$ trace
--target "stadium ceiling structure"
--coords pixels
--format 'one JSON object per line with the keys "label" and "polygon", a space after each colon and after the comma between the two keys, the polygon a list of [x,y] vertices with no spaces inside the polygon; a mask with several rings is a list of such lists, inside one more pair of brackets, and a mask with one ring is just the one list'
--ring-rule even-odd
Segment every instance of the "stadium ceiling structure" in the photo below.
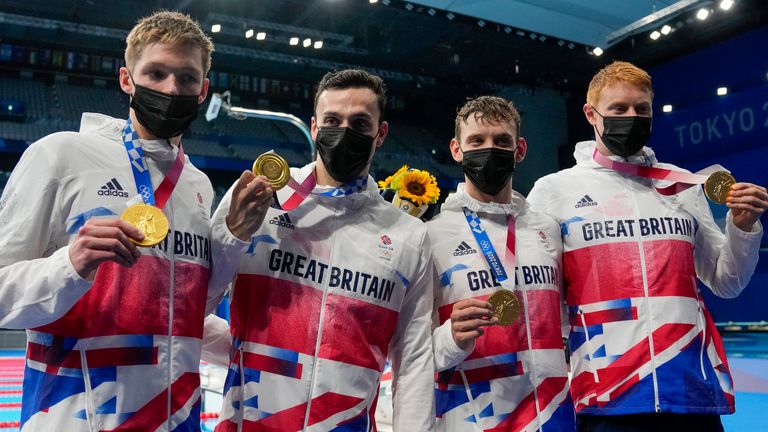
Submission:
{"label": "stadium ceiling structure", "polygon": [[119,55],[124,45],[121,38],[138,18],[161,8],[185,11],[203,23],[218,48],[213,60],[215,69],[314,83],[327,69],[354,66],[368,67],[385,76],[392,85],[407,88],[477,87],[491,89],[517,84],[546,87],[572,92],[583,92],[589,77],[601,66],[615,59],[630,60],[646,68],[747,30],[768,24],[768,9],[763,0],[637,0],[620,2],[609,0],[351,0],[139,0],[0,0],[0,42],[6,40],[111,52]]}

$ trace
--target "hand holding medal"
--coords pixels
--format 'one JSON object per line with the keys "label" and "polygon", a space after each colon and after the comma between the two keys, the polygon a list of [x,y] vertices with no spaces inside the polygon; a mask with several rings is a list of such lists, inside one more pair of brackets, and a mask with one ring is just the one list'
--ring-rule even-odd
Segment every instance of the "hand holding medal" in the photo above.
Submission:
{"label": "hand holding medal", "polygon": [[768,206],[768,194],[764,187],[748,183],[737,183],[732,175],[717,165],[706,168],[696,173],[692,173],[632,164],[613,160],[602,154],[596,149],[592,158],[603,167],[619,172],[645,178],[675,182],[668,186],[655,189],[662,195],[673,195],[683,191],[695,185],[703,184],[705,195],[713,202],[727,205],[733,216],[733,224],[743,231],[749,232]]}
{"label": "hand holding medal", "polygon": [[270,151],[259,156],[253,164],[253,171],[244,171],[232,191],[226,222],[227,226],[234,236],[243,241],[248,241],[253,234],[261,225],[268,209],[274,200],[274,191],[284,187],[291,180],[289,167],[287,161],[275,153]]}
{"label": "hand holding medal", "polygon": [[469,298],[456,302],[453,306],[450,318],[451,324],[451,334],[457,346],[463,350],[466,350],[471,347],[474,340],[484,334],[484,327],[490,326],[499,323],[499,319],[493,314],[493,308],[490,303],[476,298]]}

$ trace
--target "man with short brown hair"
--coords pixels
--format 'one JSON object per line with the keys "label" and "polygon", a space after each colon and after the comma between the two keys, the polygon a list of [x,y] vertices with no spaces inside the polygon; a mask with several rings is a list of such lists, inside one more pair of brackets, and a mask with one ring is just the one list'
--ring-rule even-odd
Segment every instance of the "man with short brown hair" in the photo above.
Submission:
{"label": "man with short brown hair", "polygon": [[[434,287],[433,340],[437,378],[435,383],[438,430],[454,432],[484,430],[515,432],[533,430],[571,432],[574,428],[573,407],[568,396],[568,378],[562,342],[561,323],[563,304],[561,293],[561,246],[558,226],[550,217],[532,210],[524,198],[513,190],[513,171],[526,154],[527,144],[521,133],[520,114],[510,101],[494,96],[481,96],[466,103],[456,115],[456,135],[450,142],[452,157],[463,166],[465,180],[445,202],[438,216],[427,223],[436,275]],[[492,297],[500,295],[503,301],[492,305]]]}

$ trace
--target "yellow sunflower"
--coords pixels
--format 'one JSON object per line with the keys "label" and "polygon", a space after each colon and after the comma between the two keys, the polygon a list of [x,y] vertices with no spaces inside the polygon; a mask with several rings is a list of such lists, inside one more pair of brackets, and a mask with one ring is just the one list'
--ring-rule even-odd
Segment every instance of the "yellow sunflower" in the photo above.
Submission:
{"label": "yellow sunflower", "polygon": [[419,170],[413,170],[407,172],[392,182],[393,189],[397,190],[399,195],[402,199],[406,199],[418,206],[436,203],[439,197],[440,191],[433,176],[431,176],[428,172]]}
{"label": "yellow sunflower", "polygon": [[394,179],[408,171],[408,165],[403,165],[398,171],[384,180],[382,181],[378,181],[377,183],[380,189],[385,189],[390,188],[390,186],[393,180]]}

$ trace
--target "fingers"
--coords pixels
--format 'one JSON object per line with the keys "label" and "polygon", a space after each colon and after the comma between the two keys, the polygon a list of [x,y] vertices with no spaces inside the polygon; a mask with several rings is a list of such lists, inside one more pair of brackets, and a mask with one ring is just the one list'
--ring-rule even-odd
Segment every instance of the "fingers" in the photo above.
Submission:
{"label": "fingers", "polygon": [[137,227],[119,218],[108,219],[102,218],[98,218],[94,219],[89,219],[85,224],[83,228],[100,227],[109,227],[116,228],[125,235],[132,238],[137,241],[140,241],[144,239],[144,233],[140,231]]}
{"label": "fingers", "polygon": [[733,185],[733,187],[729,192],[727,198],[728,202],[745,203],[749,203],[759,207],[765,208],[764,206],[768,205],[768,191],[763,187],[747,183],[738,183]]}
{"label": "fingers", "polygon": [[129,260],[119,253],[111,250],[88,249],[81,252],[83,260],[89,263],[89,267],[95,268],[101,263],[107,261],[112,261],[118,264],[127,267],[132,267],[136,260]]}
{"label": "fingers", "polygon": [[456,333],[455,332],[453,336],[458,346],[464,349],[471,343],[471,341],[483,335],[485,331],[481,328],[471,331]]}
{"label": "fingers", "polygon": [[465,309],[454,310],[451,316],[451,320],[468,320],[478,318],[487,318],[493,316],[493,310],[489,308],[479,307],[473,306]]}
{"label": "fingers", "polygon": [[761,186],[750,183],[744,182],[738,182],[740,183],[736,183],[731,186],[731,191],[738,191],[751,188],[755,188],[761,190],[765,193],[766,192],[766,188]]}
{"label": "fingers", "polygon": [[760,186],[749,183],[736,183],[729,192],[726,203],[728,208],[736,210],[742,210],[759,215],[763,213],[768,207],[768,193],[765,188]]}
{"label": "fingers", "polygon": [[492,307],[490,303],[486,301],[475,298],[471,298],[463,300],[456,303],[453,308],[454,311],[463,309],[471,307],[476,307],[488,309],[492,312]]}
{"label": "fingers", "polygon": [[476,330],[482,327],[494,325],[498,322],[497,318],[493,317],[492,319],[475,319],[452,322],[452,326],[455,332],[468,332]]}
{"label": "fingers", "polygon": [[[127,263],[131,265],[139,258],[141,254],[136,246],[129,238],[123,228],[132,232],[135,236],[137,233],[127,227],[123,227],[123,225],[131,226],[124,221],[118,221],[109,225],[104,225],[96,223],[86,223],[78,232],[79,237],[76,241],[83,247],[90,250],[110,251],[121,257]],[[144,235],[134,227],[133,227],[138,233],[139,241]]]}
{"label": "fingers", "polygon": [[137,258],[141,255],[137,247],[128,237],[140,242],[145,237],[144,233],[135,226],[121,219],[91,219],[80,229],[79,233],[83,236],[100,238],[112,240],[116,240],[115,246],[120,245],[130,252],[131,255]]}
{"label": "fingers", "polygon": [[273,191],[271,183],[263,176],[257,176],[251,180],[244,190],[247,197],[255,197],[254,201],[259,205],[271,200],[273,197]]}
{"label": "fingers", "polygon": [[249,171],[244,171],[236,185],[232,195],[234,200],[247,205],[253,203],[257,208],[267,202],[271,203],[273,192],[271,183],[267,180],[265,176],[257,176]]}
{"label": "fingers", "polygon": [[79,230],[73,242],[70,246],[70,259],[76,272],[84,278],[90,278],[98,265],[105,261],[113,261],[121,265],[129,267],[136,263],[141,254],[137,247],[130,239],[142,240],[145,236],[135,227],[121,219],[90,219]]}

